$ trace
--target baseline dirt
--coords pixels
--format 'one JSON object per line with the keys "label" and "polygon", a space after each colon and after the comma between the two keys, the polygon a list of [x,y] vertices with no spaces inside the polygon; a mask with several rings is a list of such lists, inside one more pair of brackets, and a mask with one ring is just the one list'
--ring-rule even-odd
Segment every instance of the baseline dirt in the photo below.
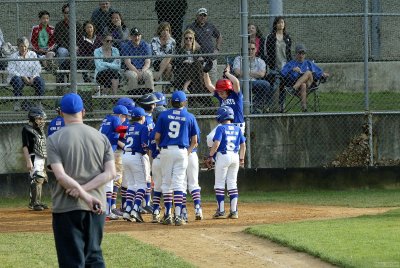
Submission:
{"label": "baseline dirt", "polygon": [[[263,239],[248,235],[242,232],[246,227],[259,224],[275,223],[350,217],[362,215],[383,213],[393,208],[353,208],[284,204],[272,204],[244,203],[240,204],[239,220],[215,220],[211,218],[215,208],[215,203],[204,203],[203,208],[205,219],[201,221],[194,221],[192,209],[189,218],[189,224],[179,227],[156,224],[150,223],[150,215],[144,215],[145,223],[140,224],[121,221],[106,222],[106,232],[124,232],[141,241],[172,252],[198,267],[333,267],[328,264],[306,254],[297,252]],[[2,209],[0,215],[0,232],[52,232],[51,221],[51,211],[35,212],[24,209]]]}

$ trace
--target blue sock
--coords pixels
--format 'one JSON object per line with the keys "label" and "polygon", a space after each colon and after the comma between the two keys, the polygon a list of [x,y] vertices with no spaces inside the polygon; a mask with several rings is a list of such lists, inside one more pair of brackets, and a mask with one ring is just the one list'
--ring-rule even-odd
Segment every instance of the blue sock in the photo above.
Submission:
{"label": "blue sock", "polygon": [[183,192],[181,191],[174,191],[173,196],[175,212],[175,216],[180,217],[181,215],[182,206]]}
{"label": "blue sock", "polygon": [[116,207],[116,201],[118,193],[118,191],[119,187],[117,186],[113,186],[113,190],[111,200],[111,209],[117,208]]}
{"label": "blue sock", "polygon": [[156,210],[160,210],[160,206],[161,198],[162,193],[157,191],[154,191],[153,196],[153,214]]}
{"label": "blue sock", "polygon": [[121,187],[121,209],[124,209],[126,205],[125,202],[126,204],[126,198],[127,190],[129,190],[125,187]]}
{"label": "blue sock", "polygon": [[184,211],[186,212],[187,195],[186,193],[183,193],[183,195],[181,209],[182,213]]}
{"label": "blue sock", "polygon": [[147,183],[147,185],[145,186],[147,186],[144,198],[145,200],[145,206],[151,206],[151,183]]}
{"label": "blue sock", "polygon": [[108,192],[110,191],[106,192],[106,204],[107,202],[106,207],[107,205],[106,210],[106,215],[109,215],[111,211],[111,202],[112,192]]}
{"label": "blue sock", "polygon": [[165,215],[168,216],[171,214],[172,206],[173,194],[171,193],[163,193],[164,201],[165,211]]}
{"label": "blue sock", "polygon": [[132,190],[128,189],[126,195],[126,204],[125,208],[126,212],[128,212],[129,213],[133,207],[133,202],[135,194],[136,193]]}
{"label": "blue sock", "polygon": [[228,190],[228,191],[230,198],[230,211],[232,212],[236,212],[238,209],[237,210],[238,194],[238,190],[237,188],[235,189]]}
{"label": "blue sock", "polygon": [[194,189],[191,193],[194,204],[195,209],[196,208],[200,208],[201,206],[201,200],[200,189],[196,189],[195,191]]}
{"label": "blue sock", "polygon": [[218,209],[218,211],[223,212],[224,210],[224,189],[220,189],[216,188],[215,190],[217,203]]}
{"label": "blue sock", "polygon": [[138,189],[135,196],[133,208],[135,209],[133,210],[139,211],[139,209],[143,200],[145,194],[145,190],[143,189]]}

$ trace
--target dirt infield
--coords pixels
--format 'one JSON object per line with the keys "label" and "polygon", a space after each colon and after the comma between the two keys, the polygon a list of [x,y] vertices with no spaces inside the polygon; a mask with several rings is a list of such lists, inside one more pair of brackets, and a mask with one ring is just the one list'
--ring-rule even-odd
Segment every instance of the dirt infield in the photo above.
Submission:
{"label": "dirt infield", "polygon": [[[139,240],[171,252],[185,259],[189,262],[199,267],[328,267],[332,266],[306,254],[297,252],[242,232],[246,227],[258,224],[276,223],[306,220],[312,220],[351,217],[367,214],[376,214],[385,212],[391,208],[355,208],[316,206],[285,204],[273,204],[243,203],[239,204],[239,220],[215,220],[211,218],[215,208],[215,203],[205,203],[203,207],[205,219],[201,221],[193,221],[193,210],[190,210],[189,219],[189,224],[179,227],[156,224],[150,223],[150,215],[144,215],[145,223],[132,223],[124,221],[106,222],[106,232],[124,232]],[[51,223],[51,214],[50,210],[43,212],[35,212],[24,209],[1,209],[0,220],[0,232],[52,232]]]}

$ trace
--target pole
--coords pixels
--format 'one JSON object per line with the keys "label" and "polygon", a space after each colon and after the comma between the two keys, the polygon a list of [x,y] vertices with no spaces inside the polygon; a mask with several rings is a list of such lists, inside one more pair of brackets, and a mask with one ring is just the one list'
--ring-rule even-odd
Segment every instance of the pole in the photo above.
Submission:
{"label": "pole", "polygon": [[77,91],[77,59],[76,40],[77,42],[76,33],[76,4],[75,0],[69,0],[69,35],[70,43],[69,47],[70,59],[70,73],[71,85],[70,92],[76,93]]}
{"label": "pole", "polygon": [[282,0],[270,0],[269,3],[269,11],[270,15],[274,15],[275,16],[271,16],[269,19],[270,30],[272,30],[273,24],[273,22],[276,16],[280,16],[283,15],[283,5]]}

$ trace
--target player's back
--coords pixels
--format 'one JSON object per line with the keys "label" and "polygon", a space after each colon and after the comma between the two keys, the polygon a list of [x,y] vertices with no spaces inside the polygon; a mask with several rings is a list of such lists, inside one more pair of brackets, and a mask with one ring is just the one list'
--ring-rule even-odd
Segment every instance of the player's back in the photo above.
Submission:
{"label": "player's back", "polygon": [[238,152],[241,144],[245,141],[245,139],[241,131],[240,127],[237,126],[233,124],[224,124],[219,126],[218,126],[215,133],[214,140],[216,140],[220,141],[220,144],[217,151],[220,152],[227,152],[229,151]]}
{"label": "player's back", "polygon": [[146,153],[145,152],[143,148],[148,146],[148,139],[149,137],[148,130],[147,126],[139,123],[138,122],[134,122],[134,123],[128,126],[126,137],[126,141],[125,145],[124,150],[129,150],[133,152],[138,152],[142,154]]}
{"label": "player's back", "polygon": [[107,115],[103,120],[101,125],[99,129],[100,132],[106,136],[109,140],[113,148],[113,150],[115,150],[117,146],[119,135],[118,131],[117,133],[116,131],[117,127],[121,125],[121,121],[118,116],[114,115]]}

